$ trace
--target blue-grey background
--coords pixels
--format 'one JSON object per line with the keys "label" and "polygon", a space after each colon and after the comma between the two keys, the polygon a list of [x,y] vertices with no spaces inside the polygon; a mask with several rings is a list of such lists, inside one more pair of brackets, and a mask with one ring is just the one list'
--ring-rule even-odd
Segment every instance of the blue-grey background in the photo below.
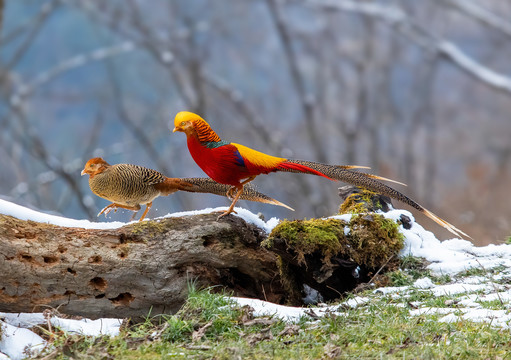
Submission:
{"label": "blue-grey background", "polygon": [[[495,0],[376,1],[232,0],[211,1],[203,0],[121,0],[99,1],[61,0],[5,0],[2,9],[0,72],[0,196],[13,202],[69,217],[96,219],[97,212],[109,202],[93,196],[80,172],[89,157],[101,156],[111,163],[131,163],[152,167],[172,177],[205,176],[190,157],[183,134],[171,134],[173,116],[181,109],[201,113],[223,139],[237,142],[274,155],[339,164],[371,165],[372,172],[408,183],[399,189],[476,238],[477,243],[503,242],[511,235],[510,168],[511,142],[511,3]],[[339,204],[336,183],[314,176],[281,173],[258,177],[254,182],[258,189],[292,206],[296,211],[243,201],[239,204],[268,217],[297,218],[333,215]],[[174,212],[229,204],[220,197],[181,193],[156,200],[149,218]],[[416,216],[423,225],[445,239],[450,235],[431,221]],[[127,220],[132,214],[120,211],[109,219]]]}

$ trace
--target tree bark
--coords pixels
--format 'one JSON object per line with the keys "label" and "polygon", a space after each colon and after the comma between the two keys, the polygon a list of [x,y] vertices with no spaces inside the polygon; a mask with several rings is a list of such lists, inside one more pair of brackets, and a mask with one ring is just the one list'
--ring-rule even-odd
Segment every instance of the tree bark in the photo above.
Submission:
{"label": "tree bark", "polygon": [[139,319],[143,316],[176,312],[186,299],[190,281],[201,287],[221,284],[223,288],[237,295],[264,299],[278,303],[285,299],[280,280],[275,255],[260,246],[260,242],[266,238],[266,234],[260,229],[235,216],[227,216],[220,221],[216,221],[217,213],[137,223],[110,230],[95,230],[63,227],[21,220],[8,216],[0,215],[0,271],[3,276],[0,281],[0,312],[39,312],[49,307],[57,308],[61,313],[91,318],[110,317]]}

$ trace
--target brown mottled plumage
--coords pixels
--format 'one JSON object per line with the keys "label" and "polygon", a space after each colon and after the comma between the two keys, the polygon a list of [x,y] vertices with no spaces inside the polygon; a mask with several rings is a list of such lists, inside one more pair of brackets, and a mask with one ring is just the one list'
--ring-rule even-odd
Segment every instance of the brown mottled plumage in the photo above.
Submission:
{"label": "brown mottled plumage", "polygon": [[[208,193],[225,196],[230,187],[216,182],[208,178],[169,178],[155,170],[131,164],[119,164],[111,165],[101,158],[93,158],[88,161],[81,173],[82,175],[89,174],[89,185],[93,193],[112,202],[113,203],[102,209],[98,216],[103,213],[107,214],[117,208],[123,208],[135,211],[134,217],[143,204],[146,208],[139,221],[143,220],[152,205],[152,201],[159,196],[166,196],[178,191]],[[242,199],[259,202],[282,206],[291,209],[290,207],[255,190],[251,187],[247,187],[241,196]]]}

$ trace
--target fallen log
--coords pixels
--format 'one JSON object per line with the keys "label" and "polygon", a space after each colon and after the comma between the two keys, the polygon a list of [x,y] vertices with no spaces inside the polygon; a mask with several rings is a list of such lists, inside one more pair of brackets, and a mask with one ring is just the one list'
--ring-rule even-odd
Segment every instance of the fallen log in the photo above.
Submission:
{"label": "fallen log", "polygon": [[10,216],[0,214],[0,312],[40,312],[48,308],[57,308],[61,313],[91,318],[110,317],[139,319],[150,314],[172,313],[178,310],[187,297],[190,281],[201,287],[221,284],[224,289],[236,295],[264,299],[278,303],[285,300],[276,263],[276,256],[259,245],[267,237],[263,230],[235,216],[228,216],[217,222],[217,214],[207,214],[141,222],[109,230],[98,230],[64,227],[16,219]]}
{"label": "fallen log", "polygon": [[[262,229],[230,214],[218,221],[215,213],[146,221],[106,230],[63,227],[0,215],[0,307],[0,312],[40,312],[48,308],[57,308],[62,314],[83,316],[93,319],[103,317],[130,318],[138,320],[148,315],[175,313],[187,298],[190,282],[199,288],[211,286],[237,296],[257,298],[279,303],[302,305],[306,296],[306,285],[318,293],[316,300],[335,300],[379,273],[398,266],[397,255],[404,243],[397,224],[373,211],[391,209],[390,199],[352,187],[339,189],[344,202],[338,211],[354,215],[342,218],[284,221],[275,227],[269,237]],[[400,221],[405,228],[410,226],[410,219],[403,215]]]}

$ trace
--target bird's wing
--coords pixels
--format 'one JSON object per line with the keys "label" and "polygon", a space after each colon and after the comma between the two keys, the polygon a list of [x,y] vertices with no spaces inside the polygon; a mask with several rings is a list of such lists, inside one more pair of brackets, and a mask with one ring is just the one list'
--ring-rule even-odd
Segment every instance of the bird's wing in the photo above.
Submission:
{"label": "bird's wing", "polygon": [[164,182],[166,178],[163,174],[155,170],[136,165],[131,165],[133,168],[133,170],[139,172],[141,175],[142,180],[144,184],[148,186],[153,185],[155,185]]}
{"label": "bird's wing", "polygon": [[279,164],[286,160],[285,158],[277,157],[266,154],[237,143],[231,143],[237,150],[239,155],[244,161],[246,168],[252,167],[256,168],[264,172],[268,172],[273,171],[277,168]]}

